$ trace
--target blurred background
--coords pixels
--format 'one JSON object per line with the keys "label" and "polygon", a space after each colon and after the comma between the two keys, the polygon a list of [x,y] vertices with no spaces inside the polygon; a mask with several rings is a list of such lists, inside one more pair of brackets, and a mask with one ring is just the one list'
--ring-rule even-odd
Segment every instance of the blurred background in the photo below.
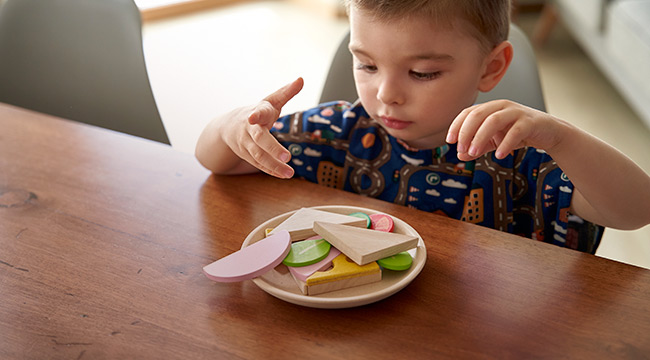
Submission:
{"label": "blurred background", "polygon": [[[338,44],[348,29],[347,20],[337,0],[280,0],[270,1],[204,0],[136,0],[143,14],[144,50],[154,94],[173,147],[181,151],[193,153],[195,142],[204,126],[215,116],[239,106],[251,104],[299,76],[305,78],[305,88],[285,108],[286,113],[302,110],[317,104],[329,65]],[[614,34],[610,45],[602,38],[604,24],[608,16],[607,0],[578,0],[546,2],[537,0],[518,0],[513,19],[534,41],[548,112],[577,125],[616,147],[650,173],[650,123],[637,102],[650,104],[650,96],[632,87],[633,80],[650,79],[637,72],[635,79],[631,80],[619,72],[633,66],[624,57],[619,64],[603,55],[609,47],[623,46]],[[607,229],[597,255],[650,269],[650,225],[640,230],[628,232]],[[642,55],[625,54],[638,59]],[[608,168],[603,168],[603,176],[607,176]]]}

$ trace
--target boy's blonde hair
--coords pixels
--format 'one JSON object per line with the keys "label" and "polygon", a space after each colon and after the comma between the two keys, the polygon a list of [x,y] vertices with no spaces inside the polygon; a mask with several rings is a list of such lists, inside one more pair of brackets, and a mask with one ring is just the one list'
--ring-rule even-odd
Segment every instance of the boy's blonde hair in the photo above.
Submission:
{"label": "boy's blonde hair", "polygon": [[431,18],[436,24],[451,25],[454,19],[459,18],[467,21],[470,25],[470,35],[476,38],[484,50],[491,51],[495,46],[508,39],[510,19],[511,0],[505,0],[344,0],[348,14],[351,7],[371,13],[378,21],[388,21],[400,18],[414,16]]}

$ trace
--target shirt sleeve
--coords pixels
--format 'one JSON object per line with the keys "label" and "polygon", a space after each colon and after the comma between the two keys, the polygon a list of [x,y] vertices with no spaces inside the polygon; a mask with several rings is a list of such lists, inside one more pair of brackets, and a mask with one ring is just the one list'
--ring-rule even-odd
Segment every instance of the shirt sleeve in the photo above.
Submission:
{"label": "shirt sleeve", "polygon": [[534,239],[561,246],[583,251],[594,253],[602,236],[602,228],[588,222],[570,213],[570,208],[574,189],[574,185],[553,159],[544,151],[532,148],[526,148],[524,158],[515,166],[516,174],[526,180],[527,191],[514,191],[513,196],[513,205],[515,221],[515,233],[524,233]]}

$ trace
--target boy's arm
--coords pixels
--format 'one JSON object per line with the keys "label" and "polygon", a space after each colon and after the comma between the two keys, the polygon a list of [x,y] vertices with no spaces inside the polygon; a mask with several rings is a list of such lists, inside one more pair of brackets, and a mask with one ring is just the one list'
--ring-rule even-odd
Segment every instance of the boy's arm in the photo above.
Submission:
{"label": "boy's arm", "polygon": [[574,184],[574,192],[571,206],[574,213],[583,218],[604,226],[627,230],[637,229],[650,223],[650,177],[629,158],[613,147],[599,139],[571,125],[564,123],[562,125],[565,140],[560,142],[553,148],[546,150]]}
{"label": "boy's arm", "polygon": [[304,81],[300,78],[278,90],[256,105],[239,108],[212,120],[204,129],[197,142],[195,153],[198,161],[206,168],[217,174],[240,174],[254,172],[256,168],[276,177],[289,178],[293,175],[293,170],[287,163],[291,157],[289,151],[281,145],[269,131],[279,116],[283,106],[301,90]]}
{"label": "boy's arm", "polygon": [[487,152],[495,150],[496,158],[503,158],[514,149],[529,146],[545,150],[556,162],[574,184],[574,192],[572,200],[572,212],[584,219],[604,226],[622,229],[634,229],[642,227],[650,223],[650,177],[630,159],[614,148],[593,136],[566,122],[545,113],[505,100],[499,100],[473,106],[463,111],[454,121],[449,129],[447,141],[451,143],[458,142],[457,146],[460,160],[466,161],[474,159]]}

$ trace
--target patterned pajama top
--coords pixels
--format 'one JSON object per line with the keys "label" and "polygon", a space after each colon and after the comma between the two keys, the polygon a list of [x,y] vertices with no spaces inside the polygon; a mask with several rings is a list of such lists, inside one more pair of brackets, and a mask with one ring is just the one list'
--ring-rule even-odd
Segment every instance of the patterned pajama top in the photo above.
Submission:
{"label": "patterned pajama top", "polygon": [[316,183],[384,200],[538,240],[595,254],[604,230],[569,213],[573,190],[573,184],[548,154],[541,150],[527,148],[516,150],[503,160],[498,160],[492,152],[470,162],[458,161],[455,145],[447,145],[431,150],[418,150],[389,135],[375,120],[370,117],[360,103],[331,102],[309,110],[282,117],[275,123],[271,132],[292,154],[291,164],[297,176]]}

